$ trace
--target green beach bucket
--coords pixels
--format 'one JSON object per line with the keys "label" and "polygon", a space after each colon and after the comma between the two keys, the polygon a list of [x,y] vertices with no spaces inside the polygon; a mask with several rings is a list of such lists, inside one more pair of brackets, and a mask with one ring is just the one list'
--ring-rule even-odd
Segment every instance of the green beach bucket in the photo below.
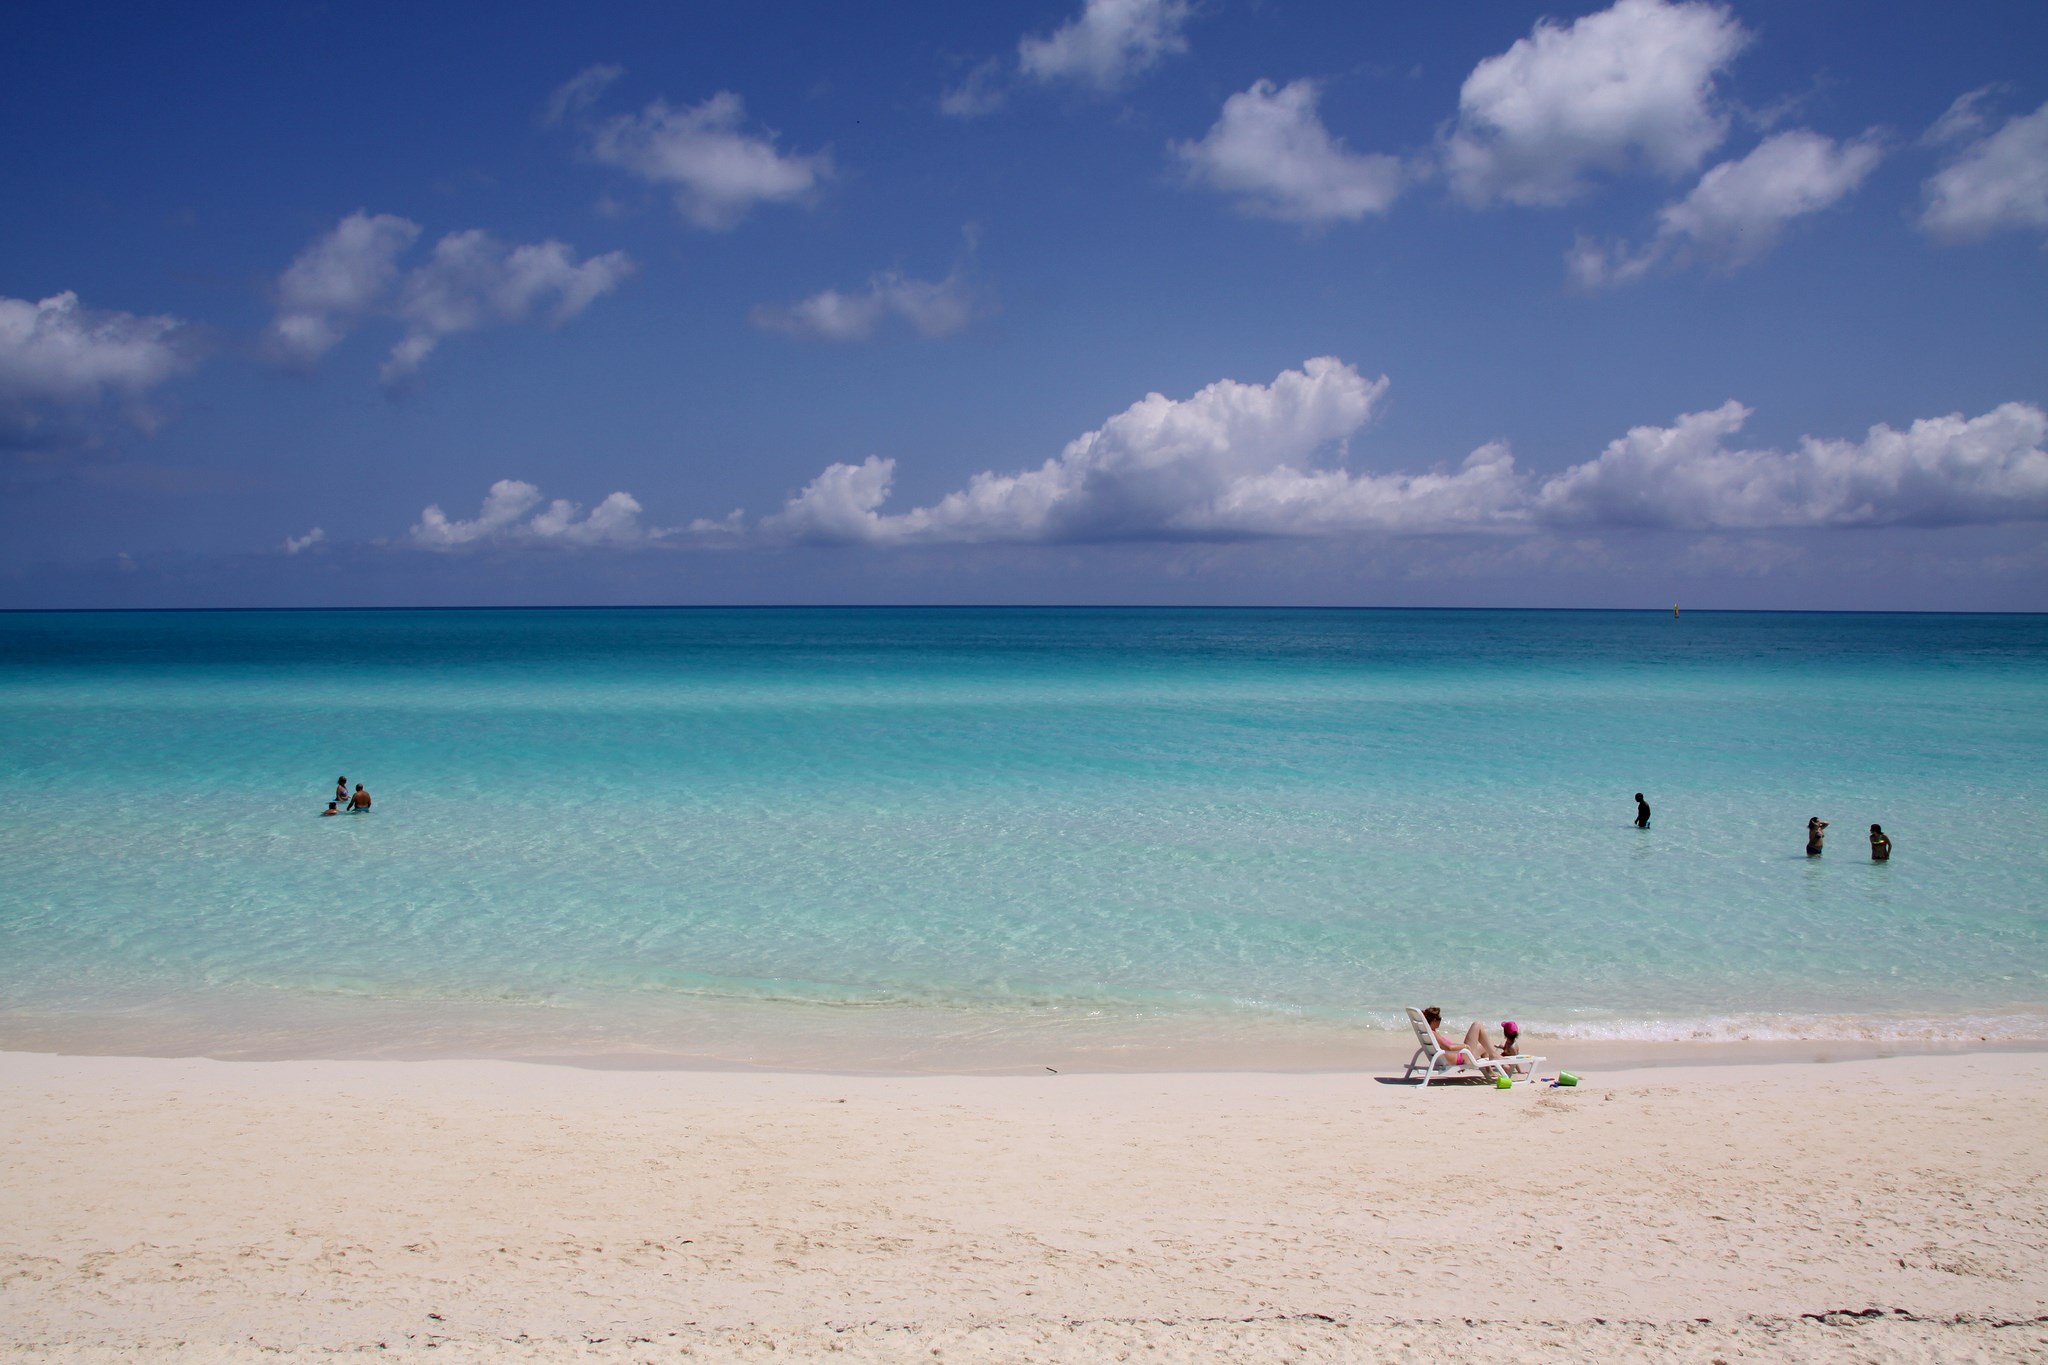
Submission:
{"label": "green beach bucket", "polygon": [[1558,1086],[1578,1086],[1579,1078],[1576,1074],[1568,1072],[1560,1072],[1557,1081]]}

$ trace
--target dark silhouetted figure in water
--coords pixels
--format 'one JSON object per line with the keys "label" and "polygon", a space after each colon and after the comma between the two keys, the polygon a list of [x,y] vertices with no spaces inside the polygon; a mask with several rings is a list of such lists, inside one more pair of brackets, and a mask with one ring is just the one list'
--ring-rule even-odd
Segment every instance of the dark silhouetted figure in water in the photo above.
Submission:
{"label": "dark silhouetted figure in water", "polygon": [[1821,856],[1823,852],[1824,832],[1830,823],[1816,816],[1809,819],[1807,830],[1806,856],[1811,857]]}
{"label": "dark silhouetted figure in water", "polygon": [[1892,845],[1888,836],[1884,834],[1879,824],[1875,823],[1870,825],[1869,839],[1872,861],[1888,861],[1891,853]]}
{"label": "dark silhouetted figure in water", "polygon": [[1637,807],[1635,826],[1640,829],[1644,829],[1649,826],[1651,818],[1651,809],[1642,792],[1637,792],[1634,797]]}

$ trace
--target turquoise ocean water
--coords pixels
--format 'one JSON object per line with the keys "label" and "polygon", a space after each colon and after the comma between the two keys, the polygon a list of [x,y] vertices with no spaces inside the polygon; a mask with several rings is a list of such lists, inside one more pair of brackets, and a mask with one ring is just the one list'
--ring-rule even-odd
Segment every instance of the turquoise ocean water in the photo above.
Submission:
{"label": "turquoise ocean water", "polygon": [[[0,614],[0,1048],[227,1056],[544,1056],[846,1067],[1382,1064],[1406,1003],[1579,1039],[2048,1039],[2048,618],[1690,613],[912,609]],[[375,793],[372,815],[317,818],[341,773]],[[1890,865],[1869,862],[1864,830],[1875,819],[1897,842]],[[1824,859],[1802,855],[1810,814],[1834,821]],[[1631,827],[1637,789],[1656,807],[1650,831]]]}

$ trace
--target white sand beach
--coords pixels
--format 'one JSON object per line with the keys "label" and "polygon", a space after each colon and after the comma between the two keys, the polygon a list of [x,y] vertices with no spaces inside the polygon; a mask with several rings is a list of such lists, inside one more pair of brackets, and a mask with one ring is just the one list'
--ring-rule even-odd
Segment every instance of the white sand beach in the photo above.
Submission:
{"label": "white sand beach", "polygon": [[220,1062],[0,1055],[0,1355],[39,1361],[258,1361],[356,1353],[449,1360],[1301,1360],[2018,1361],[2048,1359],[2048,1053],[1595,1071],[1579,1089],[1394,1086],[1366,1073],[902,1077],[610,1071],[492,1062]]}

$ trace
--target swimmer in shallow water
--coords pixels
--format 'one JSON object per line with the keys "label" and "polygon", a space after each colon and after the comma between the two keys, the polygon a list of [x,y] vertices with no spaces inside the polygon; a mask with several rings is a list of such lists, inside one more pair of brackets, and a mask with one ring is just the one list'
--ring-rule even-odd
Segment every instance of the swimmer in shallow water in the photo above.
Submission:
{"label": "swimmer in shallow water", "polygon": [[1637,792],[1634,797],[1637,807],[1635,826],[1640,829],[1648,828],[1651,818],[1651,809],[1642,792]]}
{"label": "swimmer in shallow water", "polygon": [[1807,842],[1805,851],[1808,857],[1817,857],[1823,854],[1824,832],[1830,823],[1816,816],[1810,818],[1807,828]]}
{"label": "swimmer in shallow water", "polygon": [[1888,836],[1884,834],[1879,824],[1871,823],[1869,837],[1872,861],[1888,861],[1891,854],[1892,844]]}
{"label": "swimmer in shallow water", "polygon": [[353,795],[350,801],[350,809],[352,813],[368,812],[371,807],[373,799],[361,783],[357,783]]}
{"label": "swimmer in shallow water", "polygon": [[334,816],[340,813],[338,808],[339,800],[329,802],[325,810],[318,813],[322,816]]}

